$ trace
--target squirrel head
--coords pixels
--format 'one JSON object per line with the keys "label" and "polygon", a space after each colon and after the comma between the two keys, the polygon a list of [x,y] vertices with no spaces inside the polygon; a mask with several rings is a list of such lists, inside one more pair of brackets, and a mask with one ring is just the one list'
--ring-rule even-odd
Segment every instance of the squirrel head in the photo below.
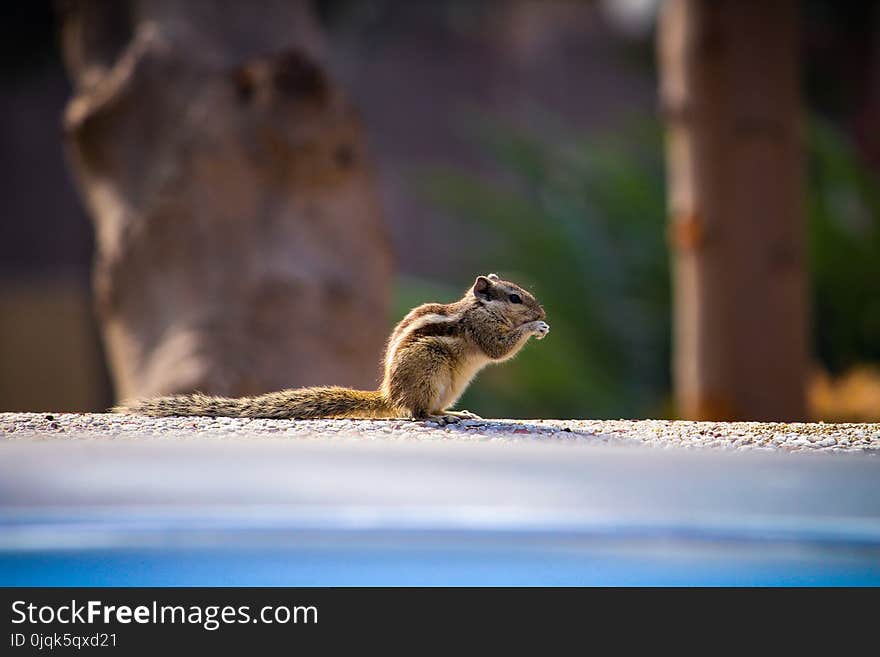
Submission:
{"label": "squirrel head", "polygon": [[533,295],[515,283],[501,279],[495,274],[489,274],[485,276],[478,276],[469,292],[481,306],[508,320],[514,327],[532,321],[545,319],[546,315],[544,309]]}

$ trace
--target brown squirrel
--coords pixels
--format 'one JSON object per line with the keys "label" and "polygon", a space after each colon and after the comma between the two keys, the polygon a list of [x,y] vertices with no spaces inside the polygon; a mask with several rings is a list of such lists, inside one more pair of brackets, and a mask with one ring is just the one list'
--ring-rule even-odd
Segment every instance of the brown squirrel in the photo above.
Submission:
{"label": "brown squirrel", "polygon": [[322,386],[283,390],[252,397],[234,398],[215,397],[197,393],[131,401],[113,409],[117,413],[157,416],[206,416],[313,419],[320,418],[379,418],[408,417],[433,420],[443,424],[477,416],[467,411],[449,411],[475,375],[486,365],[512,358],[532,336],[542,340],[549,331],[544,309],[530,293],[514,283],[491,274],[478,277],[461,300],[448,304],[430,303],[419,306],[408,313],[394,329],[386,345],[383,382],[377,391],[363,391],[334,386]]}

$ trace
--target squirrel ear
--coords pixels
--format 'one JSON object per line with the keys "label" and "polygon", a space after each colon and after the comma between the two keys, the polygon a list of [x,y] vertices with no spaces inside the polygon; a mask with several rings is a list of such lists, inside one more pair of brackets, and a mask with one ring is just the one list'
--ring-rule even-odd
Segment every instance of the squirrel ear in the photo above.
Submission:
{"label": "squirrel ear", "polygon": [[483,298],[488,298],[488,291],[491,286],[489,278],[482,276],[478,276],[473,286],[473,292],[475,296]]}
{"label": "squirrel ear", "polygon": [[488,274],[487,278],[492,281],[496,281],[500,280],[496,273],[491,273],[489,274]]}

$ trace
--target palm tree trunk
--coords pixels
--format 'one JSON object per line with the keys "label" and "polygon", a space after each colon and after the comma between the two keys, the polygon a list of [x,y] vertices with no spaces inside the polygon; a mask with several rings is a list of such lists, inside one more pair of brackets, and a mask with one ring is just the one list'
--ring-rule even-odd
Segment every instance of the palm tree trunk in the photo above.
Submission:
{"label": "palm tree trunk", "polygon": [[670,226],[669,231],[674,267],[674,373],[679,415],[694,419],[794,420],[804,418],[808,339],[802,186],[802,158],[797,60],[797,18],[795,1],[761,2],[757,0],[667,0],[662,9],[658,41],[662,108],[666,122]]}

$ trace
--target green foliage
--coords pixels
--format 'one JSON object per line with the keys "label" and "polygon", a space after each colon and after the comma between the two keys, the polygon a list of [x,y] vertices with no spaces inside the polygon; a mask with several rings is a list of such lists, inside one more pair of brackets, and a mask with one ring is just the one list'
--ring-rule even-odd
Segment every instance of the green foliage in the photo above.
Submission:
{"label": "green foliage", "polygon": [[862,165],[850,142],[830,124],[814,119],[810,125],[807,191],[810,238],[811,294],[817,354],[824,365],[833,372],[839,372],[857,363],[868,361],[880,362],[880,183],[875,174]]}
{"label": "green foliage", "polygon": [[[515,361],[485,371],[459,405],[490,416],[549,417],[601,417],[670,416],[670,294],[661,131],[654,122],[635,126],[621,133],[589,136],[567,134],[551,139],[493,122],[477,122],[475,138],[501,175],[489,180],[453,170],[434,171],[424,184],[428,197],[462,221],[461,230],[479,247],[460,256],[467,275],[454,290],[408,279],[401,286],[399,317],[409,308],[428,299],[449,300],[457,299],[476,273],[494,271],[531,288],[547,309],[551,332],[544,342],[529,345]],[[880,361],[880,193],[875,179],[860,163],[846,139],[830,126],[814,119],[809,123],[807,201],[814,334],[818,354],[825,365],[837,369],[868,360]]]}

